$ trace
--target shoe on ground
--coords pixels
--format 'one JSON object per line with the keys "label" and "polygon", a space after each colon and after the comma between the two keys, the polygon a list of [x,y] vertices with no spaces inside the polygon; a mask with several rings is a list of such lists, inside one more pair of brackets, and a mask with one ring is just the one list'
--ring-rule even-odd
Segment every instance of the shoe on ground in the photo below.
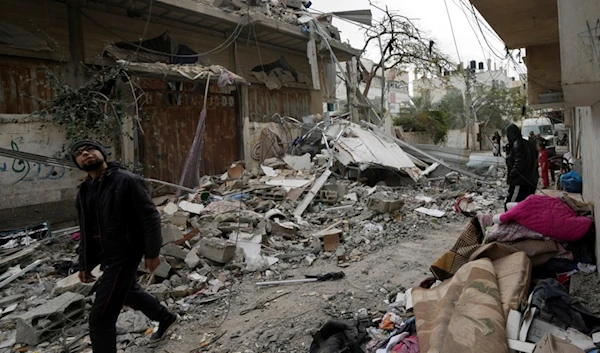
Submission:
{"label": "shoe on ground", "polygon": [[157,331],[153,333],[150,339],[150,343],[153,343],[161,341],[165,338],[170,330],[178,323],[180,319],[179,315],[175,314],[171,314],[168,319],[164,321],[159,323],[159,327]]}

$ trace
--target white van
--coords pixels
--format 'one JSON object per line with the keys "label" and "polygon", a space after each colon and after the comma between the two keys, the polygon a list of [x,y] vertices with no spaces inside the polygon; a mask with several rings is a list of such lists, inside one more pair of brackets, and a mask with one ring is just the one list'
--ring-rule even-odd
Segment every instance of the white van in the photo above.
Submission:
{"label": "white van", "polygon": [[549,118],[543,117],[534,118],[524,119],[522,123],[522,129],[521,127],[523,138],[527,141],[529,138],[530,132],[532,132],[536,135],[540,135],[546,142],[546,146],[555,146],[556,138],[555,133],[554,126],[552,122]]}

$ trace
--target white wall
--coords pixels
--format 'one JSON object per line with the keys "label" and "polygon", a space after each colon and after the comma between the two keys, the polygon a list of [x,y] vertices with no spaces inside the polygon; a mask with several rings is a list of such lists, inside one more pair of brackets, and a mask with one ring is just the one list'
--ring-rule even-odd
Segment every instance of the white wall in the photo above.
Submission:
{"label": "white wall", "polygon": [[[72,190],[76,188],[77,182],[84,173],[61,167],[55,167],[26,161],[16,160],[0,156],[0,189],[1,209],[25,206],[29,205],[61,201],[66,194],[74,195]],[[17,123],[10,119],[0,120],[0,147],[48,156],[52,156],[63,151],[65,147],[65,133],[49,122],[43,122],[38,119],[24,118],[28,122]]]}
{"label": "white wall", "polygon": [[[386,76],[385,104],[385,108],[389,110],[393,113],[398,113],[402,103],[410,101],[409,90],[409,75],[405,72],[398,73],[390,71]],[[381,72],[379,72],[377,77],[373,79],[368,93],[367,98],[379,106],[381,101],[382,88],[381,81]],[[347,101],[346,83],[340,78],[341,74],[338,71],[338,76],[336,80],[336,101]],[[367,60],[363,60],[363,63],[368,70],[375,64]],[[366,84],[362,81],[359,85],[359,89],[361,93],[366,89]],[[342,63],[342,67],[345,67],[345,63]]]}
{"label": "white wall", "polygon": [[[413,84],[413,91],[415,96],[419,96],[425,91],[429,91],[432,99],[432,103],[437,103],[448,93],[453,89],[457,89],[462,92],[464,97],[466,90],[466,85],[464,77],[457,73],[442,77],[430,77],[432,78],[422,77],[415,80]],[[494,82],[504,86],[508,89],[515,87],[515,85],[520,85],[520,83],[516,83],[507,74],[505,70],[482,71],[475,72],[475,85],[481,85],[487,87],[491,87]]]}
{"label": "white wall", "polygon": [[[30,225],[45,221],[56,222],[62,222],[74,220],[75,210],[75,197],[79,180],[85,176],[83,172],[62,167],[56,167],[8,158],[0,156],[0,229],[13,228]],[[54,157],[62,152],[65,147],[65,133],[49,122],[23,115],[0,115],[0,147],[4,148]]]}
{"label": "white wall", "polygon": [[[575,124],[574,138],[581,133],[581,152],[582,168],[583,190],[582,196],[586,202],[592,202],[596,205],[600,205],[600,161],[598,157],[600,150],[600,103],[592,107],[579,107],[575,109]],[[596,234],[600,234],[600,215],[596,206],[595,219]],[[600,254],[600,240],[597,236],[596,241],[596,255]],[[600,257],[598,257],[599,263],[600,265]]]}
{"label": "white wall", "polygon": [[558,0],[560,42],[560,52],[562,72],[562,83],[566,102],[572,106],[593,105],[600,100],[600,2],[596,0]]}

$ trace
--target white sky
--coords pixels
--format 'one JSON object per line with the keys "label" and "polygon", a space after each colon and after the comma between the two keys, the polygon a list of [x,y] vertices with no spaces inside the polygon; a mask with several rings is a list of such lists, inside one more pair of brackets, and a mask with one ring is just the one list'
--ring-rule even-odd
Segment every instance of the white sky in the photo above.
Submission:
{"label": "white sky", "polygon": [[[443,0],[378,0],[374,3],[381,8],[387,7],[398,14],[411,18],[417,27],[435,40],[439,48],[455,62],[459,62],[456,48],[454,44],[449,20]],[[461,11],[461,0],[446,0],[450,14],[458,48],[462,62],[467,65],[470,60],[484,62],[487,69],[487,59],[491,58],[493,67],[495,61],[499,67],[506,67],[509,71],[509,76],[517,76],[514,65],[506,60],[502,61],[496,55],[491,54],[491,50],[485,42],[481,33],[470,10],[470,0],[462,0],[469,8],[463,5]],[[311,9],[327,12],[369,9],[369,0],[312,0],[313,4]],[[361,49],[364,45],[364,30],[357,26],[342,20],[334,19],[334,25],[340,29],[343,42],[349,42],[354,48]],[[481,26],[489,44],[499,56],[505,57],[504,43],[494,34],[492,34],[484,27],[491,28],[480,15]],[[376,9],[372,8],[373,20],[378,22],[382,17],[383,13]],[[366,53],[369,58],[378,59],[378,48],[373,48]],[[479,38],[481,45],[477,43]]]}

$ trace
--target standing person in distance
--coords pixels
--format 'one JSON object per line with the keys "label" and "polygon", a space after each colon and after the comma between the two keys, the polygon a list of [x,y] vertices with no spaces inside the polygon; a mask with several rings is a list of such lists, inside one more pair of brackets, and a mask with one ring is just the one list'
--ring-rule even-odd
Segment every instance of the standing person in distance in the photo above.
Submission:
{"label": "standing person in distance", "polygon": [[497,130],[492,138],[492,139],[494,151],[494,156],[501,156],[501,137],[498,132]]}
{"label": "standing person in distance", "polygon": [[100,263],[103,274],[98,283],[95,300],[90,311],[89,324],[93,353],[116,353],[116,322],[121,309],[125,305],[142,312],[152,320],[159,322],[159,328],[151,337],[151,342],[162,340],[170,329],[178,322],[179,316],[170,312],[154,297],[143,290],[136,281],[136,274],[140,261],[144,256],[146,268],[153,272],[160,264],[159,253],[162,243],[160,216],[153,202],[142,178],[126,170],[116,162],[107,162],[107,153],[99,142],[84,140],[74,144],[71,149],[71,158],[78,168],[88,173],[86,180],[80,185],[76,203],[81,233],[79,251],[79,277],[82,282],[89,283],[96,280],[90,273]]}
{"label": "standing person in distance", "polygon": [[542,175],[543,184],[543,188],[546,189],[549,187],[549,179],[550,167],[549,162],[548,151],[545,146],[545,143],[540,141],[537,145],[537,149],[539,153],[539,164]]}
{"label": "standing person in distance", "polygon": [[528,196],[536,193],[539,175],[538,172],[538,154],[533,144],[523,139],[521,131],[515,124],[511,124],[507,128],[506,132],[509,143],[507,149],[507,167],[508,171],[507,182],[509,186],[509,194],[505,203],[505,210],[507,203],[524,201]]}

